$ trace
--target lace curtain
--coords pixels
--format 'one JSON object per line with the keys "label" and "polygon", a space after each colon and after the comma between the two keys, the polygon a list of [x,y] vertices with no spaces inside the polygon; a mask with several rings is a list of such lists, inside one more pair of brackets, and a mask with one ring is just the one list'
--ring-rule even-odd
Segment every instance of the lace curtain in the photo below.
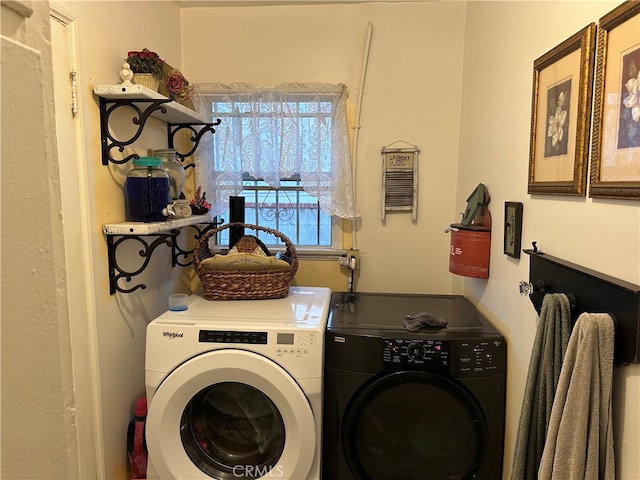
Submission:
{"label": "lace curtain", "polygon": [[313,84],[284,84],[271,88],[257,87],[246,84],[195,84],[193,99],[196,110],[215,120],[219,118],[223,121],[216,129],[216,133],[203,139],[196,155],[196,183],[201,185],[212,205],[211,213],[218,216],[227,210],[229,197],[239,194],[243,190],[242,175],[245,171],[255,178],[261,178],[273,188],[278,188],[281,179],[300,174],[302,188],[317,199],[321,208],[325,213],[347,219],[357,218],[359,214],[354,204],[352,174],[346,112],[347,88],[343,85]]}

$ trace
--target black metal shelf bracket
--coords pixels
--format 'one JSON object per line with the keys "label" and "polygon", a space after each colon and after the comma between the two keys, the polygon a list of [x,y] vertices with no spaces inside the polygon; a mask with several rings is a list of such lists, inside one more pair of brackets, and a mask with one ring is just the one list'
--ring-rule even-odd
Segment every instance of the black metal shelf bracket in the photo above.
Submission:
{"label": "black metal shelf bracket", "polygon": [[[161,245],[165,244],[171,248],[172,262],[172,267],[187,267],[193,263],[193,249],[182,248],[177,241],[182,230],[188,227],[192,228],[197,232],[192,236],[197,241],[208,231],[224,223],[224,218],[219,221],[215,221],[199,224],[189,225],[174,229],[166,233],[156,233],[147,235],[107,234],[109,280],[110,294],[112,295],[117,292],[126,293],[131,293],[139,289],[146,289],[146,285],[142,283],[134,285],[129,288],[122,286],[122,282],[130,283],[134,277],[138,276],[147,268],[153,252]],[[128,241],[138,242],[142,247],[138,253],[143,259],[142,264],[134,270],[128,270],[118,263],[116,253],[119,246]],[[145,237],[157,237],[150,243]]]}
{"label": "black metal shelf bracket", "polygon": [[[160,111],[163,115],[167,111],[164,104],[171,102],[171,99],[148,100],[108,99],[100,97],[100,111],[101,133],[102,155],[102,164],[107,166],[109,162],[116,164],[123,164],[140,156],[136,154],[132,154],[120,159],[112,157],[112,151],[117,148],[122,153],[126,147],[134,143],[140,136],[148,119],[153,112]],[[109,129],[109,124],[110,118],[113,113],[121,108],[133,110],[131,122],[138,127],[130,138],[122,140],[115,138],[111,133]],[[147,105],[144,110],[137,104]]]}
{"label": "black metal shelf bracket", "polygon": [[[176,155],[185,168],[195,167],[194,163],[184,165],[184,161],[186,157],[190,157],[197,149],[204,134],[208,132],[215,134],[215,127],[221,124],[221,120],[217,118],[217,121],[212,123],[194,124],[187,124],[183,123],[175,124],[171,123],[167,124],[168,142],[169,148],[174,148],[174,139],[177,132],[187,129],[192,133],[188,140],[192,143],[192,148],[188,151],[183,153],[178,151],[177,150]],[[197,127],[202,127],[198,129]]]}
{"label": "black metal shelf bracket", "polygon": [[[163,244],[170,246],[175,243],[175,237],[179,234],[179,230],[172,230],[171,232],[160,234],[153,234],[156,238],[150,243],[145,239],[143,235],[107,235],[110,292],[111,296],[117,292],[126,293],[130,293],[140,289],[146,289],[146,285],[141,283],[128,288],[120,287],[120,280],[124,279],[127,283],[131,282],[133,277],[137,276],[143,272],[149,264],[153,251],[159,246]],[[140,243],[142,248],[138,253],[144,260],[138,269],[132,270],[127,270],[118,264],[116,254],[118,247],[128,241],[134,241]]]}
{"label": "black metal shelf bracket", "polygon": [[[117,159],[112,153],[116,148],[119,153],[123,153],[126,147],[132,145],[141,135],[150,116],[154,116],[162,119],[161,115],[168,113],[165,105],[174,101],[168,98],[151,100],[147,99],[108,99],[100,96],[100,116],[101,130],[102,164],[106,166],[110,163],[123,164],[140,157],[136,153]],[[192,133],[190,140],[193,146],[187,153],[177,152],[177,155],[182,163],[186,157],[190,156],[196,151],[203,136],[208,132],[215,133],[215,126],[219,125],[222,120],[218,119],[215,123],[168,123],[168,142],[169,148],[174,148],[174,138],[177,132],[184,129],[189,129]],[[124,111],[128,109],[132,111],[131,123],[137,127],[135,131],[128,139],[118,139],[112,134],[109,128],[111,115],[116,111]],[[190,164],[186,168],[194,166]]]}
{"label": "black metal shelf bracket", "polygon": [[[174,267],[178,266],[183,267],[189,266],[193,263],[193,259],[192,255],[195,249],[187,250],[189,249],[184,249],[178,244],[177,237],[172,244],[172,266]],[[205,224],[196,224],[183,227],[183,229],[189,227],[193,228],[197,232],[193,235],[193,239],[197,241],[206,233],[210,230],[216,228],[224,223],[224,219],[221,219],[219,222],[215,221]]]}

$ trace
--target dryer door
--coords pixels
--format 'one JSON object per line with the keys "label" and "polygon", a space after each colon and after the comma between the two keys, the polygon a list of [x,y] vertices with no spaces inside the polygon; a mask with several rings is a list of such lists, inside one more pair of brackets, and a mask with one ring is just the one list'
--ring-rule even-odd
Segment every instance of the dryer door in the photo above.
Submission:
{"label": "dryer door", "polygon": [[345,458],[355,478],[368,480],[409,479],[441,480],[474,478],[483,459],[488,439],[488,432],[486,420],[477,402],[463,386],[443,376],[424,371],[398,371],[372,379],[354,396],[346,410],[342,425],[342,442]]}
{"label": "dryer door", "polygon": [[272,477],[295,479],[307,478],[316,449],[316,429],[312,410],[306,396],[294,379],[276,363],[258,354],[241,350],[226,349],[204,353],[189,360],[178,367],[161,383],[151,401],[147,418],[146,435],[150,462],[161,479],[179,478],[198,479],[214,478],[219,479],[268,478]]}

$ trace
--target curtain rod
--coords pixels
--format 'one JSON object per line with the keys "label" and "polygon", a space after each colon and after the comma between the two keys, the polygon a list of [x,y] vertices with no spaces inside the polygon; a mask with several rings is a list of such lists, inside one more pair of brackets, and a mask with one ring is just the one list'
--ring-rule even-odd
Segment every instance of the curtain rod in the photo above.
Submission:
{"label": "curtain rod", "polygon": [[226,84],[212,83],[194,84],[194,93],[209,94],[240,93],[246,93],[248,94],[262,91],[271,92],[285,91],[289,93],[320,93],[324,92],[331,93],[340,93],[346,89],[346,85],[341,83],[339,84],[333,84],[314,82],[306,83],[285,83],[273,86],[258,86],[246,83],[238,83]]}

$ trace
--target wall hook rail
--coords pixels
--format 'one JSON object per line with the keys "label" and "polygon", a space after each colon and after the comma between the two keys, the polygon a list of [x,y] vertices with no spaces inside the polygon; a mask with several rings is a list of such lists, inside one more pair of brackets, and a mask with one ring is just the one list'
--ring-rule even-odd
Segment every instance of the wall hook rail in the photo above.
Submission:
{"label": "wall hook rail", "polygon": [[533,293],[528,293],[529,297],[539,313],[544,295],[548,293],[565,293],[569,299],[572,309],[573,322],[583,313],[607,313],[613,318],[616,329],[614,363],[617,365],[633,363],[640,363],[640,285],[633,284],[543,253],[525,250],[530,257],[529,281],[519,284],[527,283],[533,286]]}

